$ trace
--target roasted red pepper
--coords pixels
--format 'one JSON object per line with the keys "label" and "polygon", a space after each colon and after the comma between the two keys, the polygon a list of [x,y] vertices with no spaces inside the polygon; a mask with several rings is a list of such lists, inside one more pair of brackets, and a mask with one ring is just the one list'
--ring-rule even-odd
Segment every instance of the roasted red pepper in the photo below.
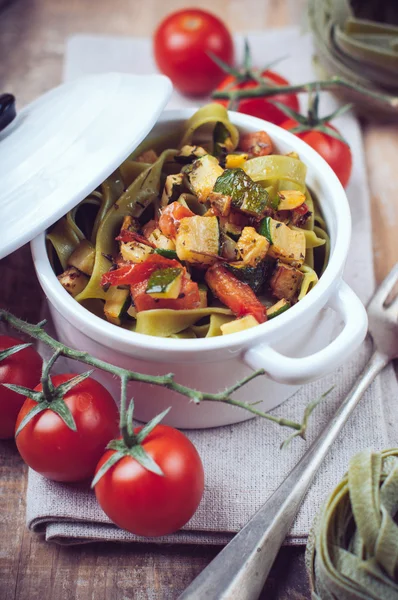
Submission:
{"label": "roasted red pepper", "polygon": [[249,314],[253,315],[258,322],[261,323],[267,320],[266,310],[257,297],[249,285],[239,280],[225,267],[219,264],[215,264],[207,270],[205,280],[214,294],[239,317]]}
{"label": "roasted red pepper", "polygon": [[109,285],[113,286],[124,285],[128,285],[140,282],[150,277],[152,272],[158,269],[171,267],[176,268],[181,268],[182,266],[177,260],[165,258],[157,254],[152,254],[143,263],[134,263],[122,266],[115,270],[107,272],[102,276],[101,283],[102,286]]}

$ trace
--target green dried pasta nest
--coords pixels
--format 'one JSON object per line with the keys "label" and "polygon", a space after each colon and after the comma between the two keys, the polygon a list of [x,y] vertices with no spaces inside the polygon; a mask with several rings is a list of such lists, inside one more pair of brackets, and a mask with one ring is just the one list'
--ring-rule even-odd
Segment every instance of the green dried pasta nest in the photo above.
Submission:
{"label": "green dried pasta nest", "polygon": [[329,497],[316,519],[307,544],[306,561],[314,600],[398,600],[398,528],[396,520],[398,512],[398,448],[380,452],[362,451],[351,459],[347,473]]}
{"label": "green dried pasta nest", "polygon": [[[397,1],[370,0],[359,2],[344,0],[309,0],[308,18],[313,37],[316,54],[316,67],[321,78],[336,76],[342,77],[350,83],[363,86],[369,90],[391,95],[393,97],[398,95],[398,5]],[[360,94],[352,89],[340,87],[335,91],[343,100],[355,103],[357,111],[369,118],[383,120],[394,118],[398,120],[398,104],[390,105]]]}

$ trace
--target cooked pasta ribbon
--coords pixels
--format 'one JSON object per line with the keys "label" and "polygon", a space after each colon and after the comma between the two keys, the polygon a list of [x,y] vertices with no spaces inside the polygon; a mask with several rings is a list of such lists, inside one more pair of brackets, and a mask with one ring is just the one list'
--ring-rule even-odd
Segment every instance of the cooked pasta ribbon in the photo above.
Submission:
{"label": "cooked pasta ribbon", "polygon": [[107,256],[114,256],[117,252],[117,243],[115,239],[120,229],[123,219],[127,214],[138,218],[152,201],[159,196],[162,166],[165,161],[175,155],[176,150],[165,150],[157,161],[146,170],[142,172],[111,207],[106,214],[99,227],[96,240],[96,253],[93,273],[86,287],[75,299],[79,302],[88,298],[100,298],[106,300],[107,296],[101,285],[101,276],[111,268]]}
{"label": "cooked pasta ribbon", "polygon": [[[190,327],[202,318],[214,315],[222,315],[230,317],[231,319],[235,318],[232,312],[226,308],[209,307],[187,310],[155,309],[137,313],[137,321],[136,332],[154,336],[167,337],[180,332]],[[222,325],[220,321],[217,325],[213,323],[213,332],[215,327]],[[211,327],[205,335],[207,336]]]}
{"label": "cooked pasta ribbon", "polygon": [[54,226],[51,230],[51,232],[47,234],[47,239],[52,245],[63,269],[67,269],[68,259],[72,253],[79,244],[82,238],[78,234],[75,229],[71,227],[66,217],[62,217]]}
{"label": "cooked pasta ribbon", "polygon": [[[316,230],[305,230],[301,228],[294,226],[290,226],[291,229],[298,231],[303,231],[305,236],[306,242],[306,250],[316,248],[325,244],[326,240],[322,237],[317,235]],[[320,230],[320,228],[317,229]]]}
{"label": "cooked pasta ribbon", "polygon": [[229,133],[231,141],[231,150],[233,150],[237,147],[239,140],[239,132],[229,119],[227,110],[221,105],[216,103],[212,103],[202,107],[191,116],[184,125],[183,134],[180,145],[181,147],[192,142],[194,139],[196,144],[202,141],[196,137],[202,133],[202,135],[208,133],[210,126],[212,131],[218,122],[222,123]]}
{"label": "cooked pasta ribbon", "polygon": [[300,269],[301,272],[304,273],[304,278],[301,285],[300,292],[298,298],[298,302],[302,299],[318,281],[318,277],[316,273],[313,268],[311,268],[308,264],[304,264]]}
{"label": "cooked pasta ribbon", "polygon": [[247,160],[243,167],[245,171],[251,178],[254,182],[264,182],[264,186],[272,185],[275,181],[280,180],[289,181],[297,184],[299,190],[305,192],[306,165],[299,159],[284,155],[268,155],[266,156],[261,156]]}
{"label": "cooked pasta ribbon", "polygon": [[323,250],[324,250],[323,259],[322,263],[319,270],[321,276],[328,265],[329,260],[331,247],[330,242],[330,238],[326,230],[320,226],[315,225],[314,228],[314,232],[317,236],[319,238],[323,239],[325,242]]}

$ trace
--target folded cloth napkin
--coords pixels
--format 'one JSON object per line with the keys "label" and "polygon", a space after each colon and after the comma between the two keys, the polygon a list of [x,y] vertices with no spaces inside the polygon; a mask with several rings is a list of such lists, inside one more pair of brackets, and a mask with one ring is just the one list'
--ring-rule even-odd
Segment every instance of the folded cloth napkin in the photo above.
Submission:
{"label": "folded cloth napkin", "polygon": [[[300,422],[306,405],[334,385],[334,390],[316,409],[311,419],[306,442],[296,438],[286,450],[280,450],[280,444],[291,432],[259,418],[235,425],[205,430],[188,431],[187,435],[196,446],[203,460],[206,478],[205,494],[198,510],[189,523],[179,533],[155,539],[160,543],[225,544],[248,520],[278,486],[297,462],[316,435],[328,421],[362,369],[371,351],[368,340],[350,361],[326,378],[302,387],[294,396],[272,412]],[[289,544],[304,544],[314,517],[325,495],[338,483],[346,469],[350,457],[359,450],[369,447],[380,449],[397,444],[397,413],[395,409],[398,387],[391,365],[370,387],[325,460],[310,489],[287,539]],[[27,523],[31,530],[44,533],[46,539],[64,544],[98,541],[155,541],[129,534],[113,525],[99,507],[93,493],[86,487],[53,483],[30,470],[27,497]],[[353,236],[344,278],[366,303],[374,288],[370,211],[360,130],[352,113],[341,117],[339,124],[353,150],[354,166],[351,181],[347,190],[353,217]],[[249,36],[256,64],[264,63],[262,48],[289,47],[292,55],[303,60],[285,61],[291,66],[280,71],[297,82],[312,78],[310,62],[311,48],[307,37],[301,38],[296,30],[289,29]],[[84,52],[78,55],[87,59],[93,49],[98,64],[102,64],[98,56],[117,56],[119,69],[123,71],[122,57],[135,55],[126,51],[126,44],[134,44],[133,40],[98,39],[87,38],[76,42],[87,44]],[[322,99],[324,110],[332,110],[336,105],[332,97],[326,94]],[[267,55],[267,61],[274,59],[275,50]],[[102,68],[111,70],[113,65],[105,64]],[[278,43],[273,43],[276,34]]]}

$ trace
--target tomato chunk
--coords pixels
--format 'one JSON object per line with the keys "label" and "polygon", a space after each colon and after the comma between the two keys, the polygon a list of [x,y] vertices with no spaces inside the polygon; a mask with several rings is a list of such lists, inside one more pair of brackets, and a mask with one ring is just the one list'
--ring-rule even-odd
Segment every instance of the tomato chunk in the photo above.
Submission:
{"label": "tomato chunk", "polygon": [[273,147],[271,139],[268,134],[264,131],[259,131],[257,132],[244,134],[240,140],[240,146],[243,151],[248,153],[253,156],[263,156],[271,154],[273,151]]}
{"label": "tomato chunk", "polygon": [[302,227],[304,226],[306,222],[311,216],[311,212],[307,204],[303,203],[302,205],[298,207],[291,211],[291,224],[295,226]]}
{"label": "tomato chunk", "polygon": [[303,204],[295,208],[294,211],[296,214],[303,215],[310,211],[309,210],[308,205],[305,203],[303,203]]}
{"label": "tomato chunk", "polygon": [[184,276],[182,282],[182,286],[180,296],[176,299],[165,299],[154,298],[150,295],[146,293],[148,279],[142,282],[130,286],[131,294],[137,312],[155,309],[161,309],[186,310],[200,307],[200,300],[198,284]]}
{"label": "tomato chunk", "polygon": [[216,264],[209,268],[205,276],[205,280],[214,294],[239,317],[249,314],[253,315],[260,324],[267,320],[266,310],[248,284],[239,280],[225,267],[219,264]]}
{"label": "tomato chunk", "polygon": [[164,235],[170,238],[175,238],[177,234],[179,223],[183,218],[190,217],[194,216],[194,213],[189,209],[177,202],[173,202],[167,206],[163,209],[159,221],[159,227]]}

